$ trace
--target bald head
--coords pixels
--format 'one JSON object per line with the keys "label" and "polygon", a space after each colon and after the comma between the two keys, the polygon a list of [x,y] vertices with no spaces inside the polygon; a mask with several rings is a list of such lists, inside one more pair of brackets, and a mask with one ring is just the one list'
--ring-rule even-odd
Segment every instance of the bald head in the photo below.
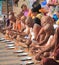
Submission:
{"label": "bald head", "polygon": [[24,23],[25,25],[26,16],[22,16],[21,19],[22,23]]}
{"label": "bald head", "polygon": [[32,18],[31,17],[27,17],[26,22],[25,20],[26,25],[30,26],[28,27],[33,27],[34,23]]}
{"label": "bald head", "polygon": [[44,26],[49,23],[49,24],[53,24],[54,22],[54,20],[49,16],[43,16],[41,19],[41,25]]}

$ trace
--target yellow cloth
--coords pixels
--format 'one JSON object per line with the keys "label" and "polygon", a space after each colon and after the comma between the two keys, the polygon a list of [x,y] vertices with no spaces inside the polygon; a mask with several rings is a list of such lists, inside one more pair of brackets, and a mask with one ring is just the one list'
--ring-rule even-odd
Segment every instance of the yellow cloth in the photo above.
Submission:
{"label": "yellow cloth", "polygon": [[43,15],[44,14],[38,14],[36,17],[39,19],[41,19]]}
{"label": "yellow cloth", "polygon": [[59,25],[59,18],[56,22],[57,25]]}
{"label": "yellow cloth", "polygon": [[36,18],[34,17],[36,16],[32,16],[32,19]]}

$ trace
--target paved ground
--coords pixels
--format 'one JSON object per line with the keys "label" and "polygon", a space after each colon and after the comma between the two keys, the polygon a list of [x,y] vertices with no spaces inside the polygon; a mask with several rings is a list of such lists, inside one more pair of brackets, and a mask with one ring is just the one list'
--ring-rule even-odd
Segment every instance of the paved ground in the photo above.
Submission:
{"label": "paved ground", "polygon": [[5,43],[1,43],[0,41],[0,65],[20,65],[20,58],[16,56],[13,52],[13,50],[9,50],[6,48],[6,44]]}
{"label": "paved ground", "polygon": [[[20,58],[22,57],[18,57],[16,53],[14,53],[14,49],[8,49],[7,46],[8,44],[0,41],[0,65],[27,65],[25,64],[20,64],[26,61],[21,61]],[[0,38],[4,37],[0,32]],[[31,64],[29,65],[33,65],[35,64]],[[28,61],[27,59],[26,63]],[[23,58],[24,58],[24,57],[23,56]]]}

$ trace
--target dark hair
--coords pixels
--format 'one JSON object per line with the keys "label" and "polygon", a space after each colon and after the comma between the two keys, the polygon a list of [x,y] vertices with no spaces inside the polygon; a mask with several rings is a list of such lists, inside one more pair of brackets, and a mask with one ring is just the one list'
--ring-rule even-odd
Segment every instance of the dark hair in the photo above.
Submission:
{"label": "dark hair", "polygon": [[40,8],[41,10],[41,5],[39,3],[39,5],[31,9],[33,13],[34,12],[40,13],[39,10]]}
{"label": "dark hair", "polygon": [[34,23],[39,24],[41,27],[41,20],[36,17],[35,19],[34,17]]}
{"label": "dark hair", "polygon": [[35,13],[36,11],[37,13],[37,9],[36,8],[32,8],[31,11]]}
{"label": "dark hair", "polygon": [[38,4],[36,0],[32,5],[33,8],[38,6]]}
{"label": "dark hair", "polygon": [[26,7],[27,7],[24,3],[23,5],[22,3],[21,8]]}
{"label": "dark hair", "polygon": [[5,14],[4,17],[5,19]]}
{"label": "dark hair", "polygon": [[37,7],[36,5],[37,10],[41,9],[41,5],[39,3]]}
{"label": "dark hair", "polygon": [[10,24],[10,20],[8,18],[6,21],[7,26],[11,25]]}

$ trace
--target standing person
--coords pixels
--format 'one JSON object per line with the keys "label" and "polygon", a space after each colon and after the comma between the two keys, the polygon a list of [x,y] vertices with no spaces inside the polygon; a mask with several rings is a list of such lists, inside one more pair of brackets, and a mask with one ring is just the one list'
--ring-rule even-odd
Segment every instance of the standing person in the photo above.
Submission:
{"label": "standing person", "polygon": [[14,23],[16,22],[16,18],[13,12],[9,12],[9,16],[6,21],[6,29],[12,28],[13,27],[14,29]]}
{"label": "standing person", "polygon": [[6,18],[7,17],[3,16],[3,22],[4,28],[6,25]]}
{"label": "standing person", "polygon": [[8,27],[10,24],[10,19],[8,17],[6,21],[6,26]]}

